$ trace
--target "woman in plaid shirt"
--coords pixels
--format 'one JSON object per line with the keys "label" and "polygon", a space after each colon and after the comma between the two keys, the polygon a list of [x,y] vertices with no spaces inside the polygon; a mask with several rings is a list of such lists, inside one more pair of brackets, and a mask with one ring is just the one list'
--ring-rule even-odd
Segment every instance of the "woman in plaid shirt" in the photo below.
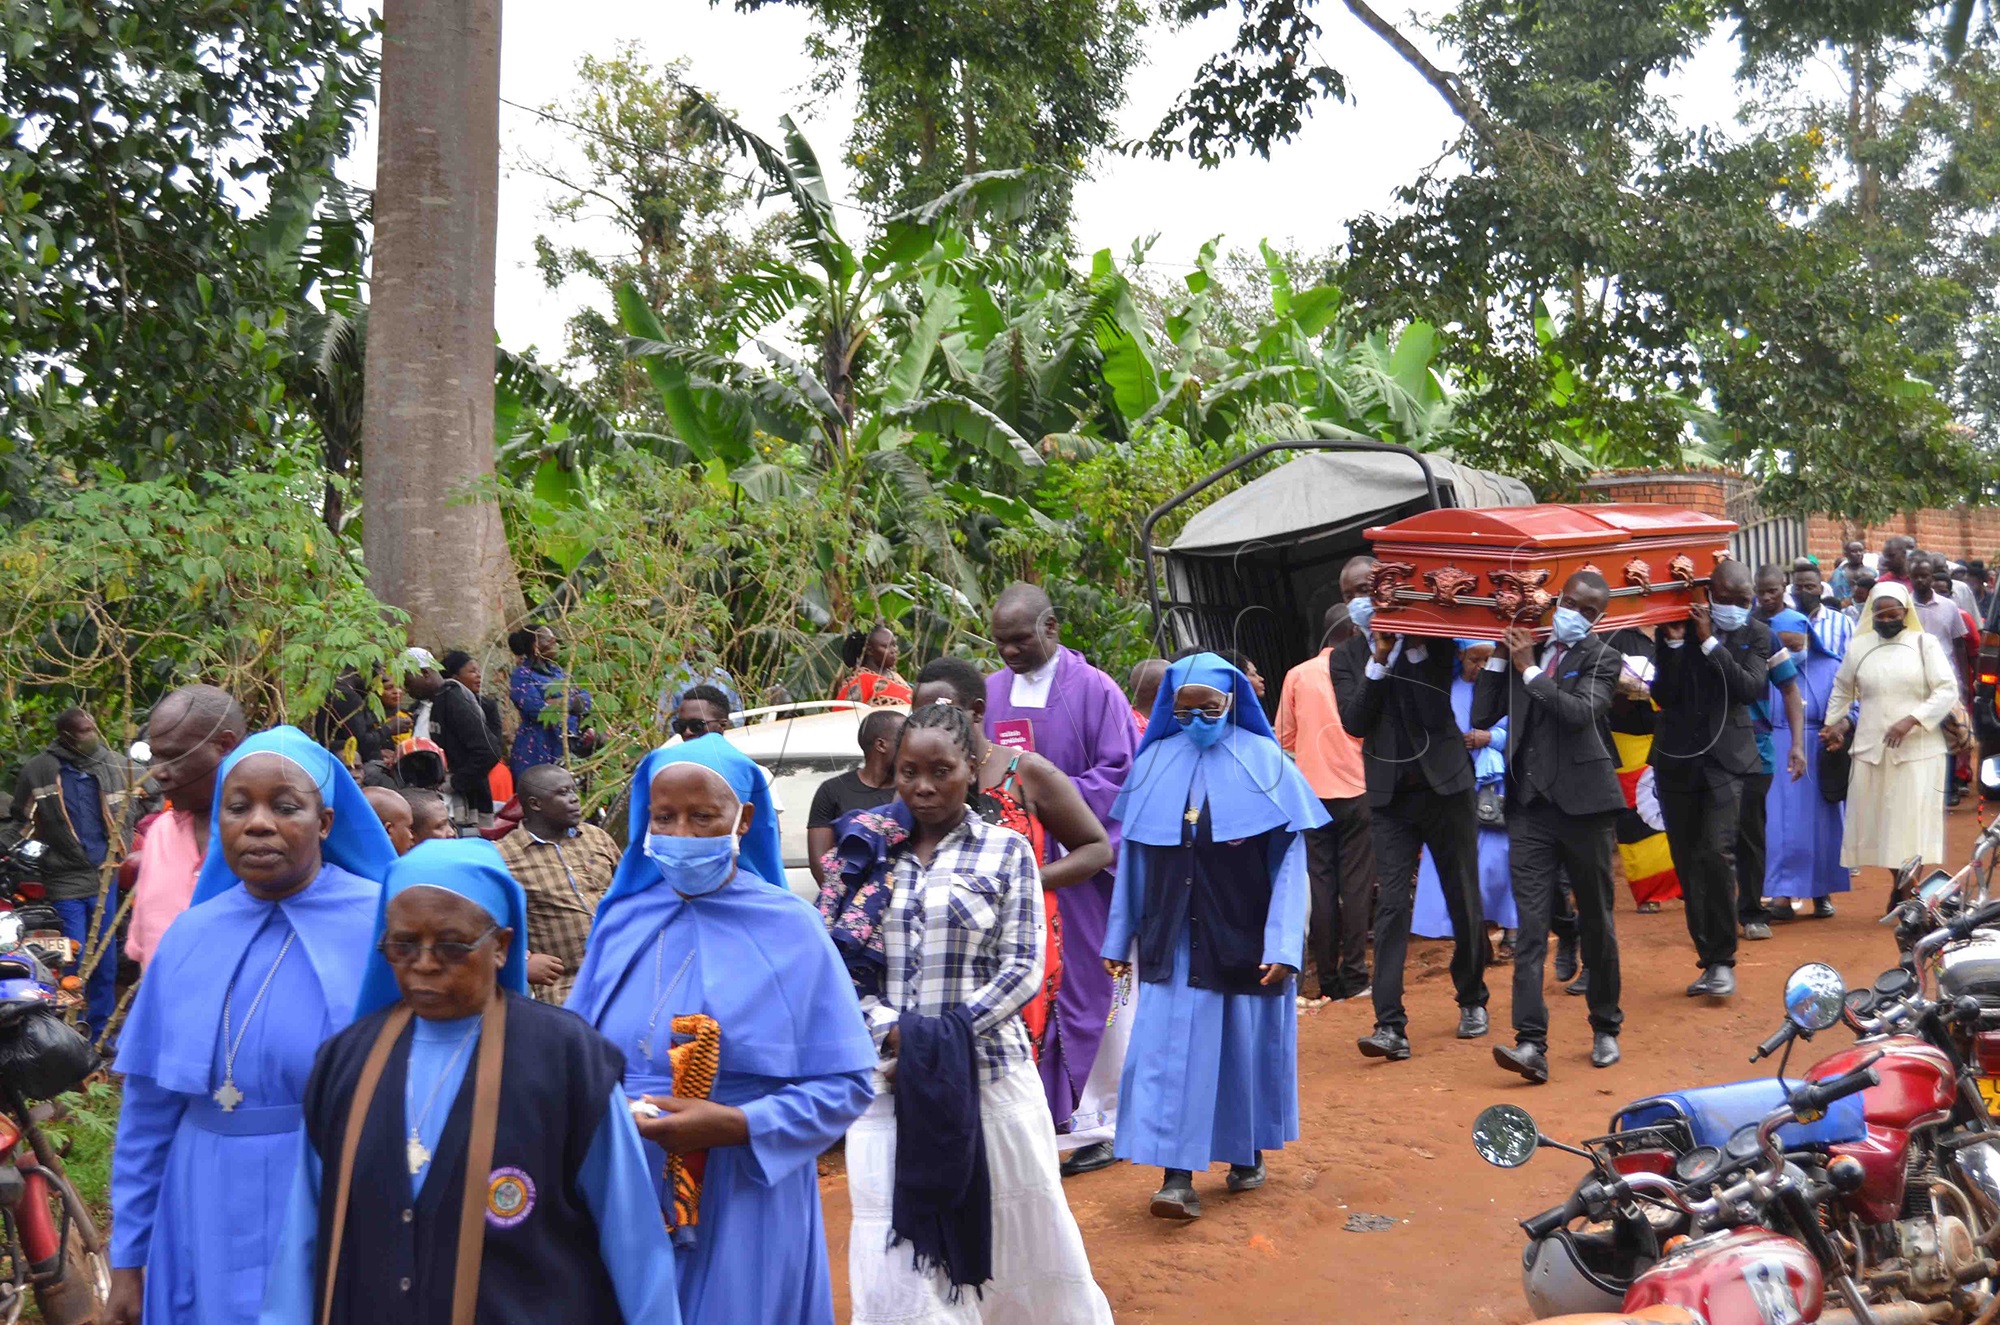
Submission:
{"label": "woman in plaid shirt", "polygon": [[[885,1058],[875,1101],[849,1131],[847,1148],[853,1217],[849,1253],[854,1325],[884,1322],[1036,1321],[1040,1325],[1091,1325],[1112,1320],[1108,1304],[1092,1277],[1082,1239],[1061,1191],[1054,1132],[1020,1013],[1041,984],[1044,917],[1039,873],[1026,839],[967,811],[975,783],[971,721],[961,707],[942,702],[916,710],[903,728],[895,759],[898,795],[909,820],[908,836],[891,849],[874,936],[880,939],[880,980],[861,980],[863,1010]],[[991,1198],[991,1275],[976,1293],[959,1292],[941,1265],[918,1271],[909,1246],[891,1246],[897,1139],[895,1087],[902,1015],[941,1017],[961,1009],[970,1017],[974,1040],[980,1123]],[[871,964],[850,954],[850,969]]]}

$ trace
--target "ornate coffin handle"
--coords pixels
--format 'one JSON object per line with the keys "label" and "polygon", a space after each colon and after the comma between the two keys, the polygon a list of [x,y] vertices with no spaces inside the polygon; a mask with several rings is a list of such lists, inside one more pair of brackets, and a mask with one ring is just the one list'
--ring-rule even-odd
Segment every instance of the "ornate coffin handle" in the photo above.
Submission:
{"label": "ornate coffin handle", "polygon": [[1455,606],[1462,594],[1477,587],[1477,577],[1454,566],[1448,565],[1436,570],[1425,572],[1422,577],[1434,592],[1437,601],[1442,605]]}
{"label": "ornate coffin handle", "polygon": [[1652,591],[1650,566],[1645,558],[1635,556],[1624,566],[1624,577],[1626,585],[1637,588],[1642,596],[1649,595]]}
{"label": "ornate coffin handle", "polygon": [[1551,572],[1544,568],[1523,572],[1500,570],[1488,572],[1495,589],[1492,609],[1496,617],[1511,622],[1525,618],[1537,619],[1547,611],[1554,600],[1544,587]]}
{"label": "ornate coffin handle", "polygon": [[1692,588],[1695,578],[1695,564],[1693,558],[1684,552],[1673,557],[1669,564],[1669,573],[1671,578]]}
{"label": "ornate coffin handle", "polygon": [[1393,610],[1401,605],[1396,598],[1396,591],[1416,574],[1416,568],[1412,563],[1382,562],[1371,572],[1370,595],[1377,610]]}

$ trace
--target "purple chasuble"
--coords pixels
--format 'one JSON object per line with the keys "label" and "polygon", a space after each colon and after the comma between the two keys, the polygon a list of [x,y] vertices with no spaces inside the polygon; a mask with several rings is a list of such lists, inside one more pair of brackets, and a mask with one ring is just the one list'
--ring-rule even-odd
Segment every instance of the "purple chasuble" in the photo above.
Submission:
{"label": "purple chasuble", "polygon": [[[1115,682],[1074,650],[1062,647],[1045,708],[1016,707],[1010,699],[1014,673],[1004,668],[987,678],[986,736],[994,740],[996,723],[1024,720],[1032,724],[1033,749],[1071,777],[1087,805],[1106,828],[1115,854],[1120,844],[1119,827],[1108,813],[1133,764],[1137,735],[1130,703]],[[1057,1034],[1044,1050],[1039,1067],[1055,1124],[1061,1130],[1071,1119],[1104,1037],[1114,991],[1112,979],[1095,958],[1105,936],[1114,887],[1114,871],[1107,869],[1088,881],[1056,892],[1067,955],[1055,1007]],[[1047,847],[1052,860],[1060,857],[1063,848],[1051,836]]]}

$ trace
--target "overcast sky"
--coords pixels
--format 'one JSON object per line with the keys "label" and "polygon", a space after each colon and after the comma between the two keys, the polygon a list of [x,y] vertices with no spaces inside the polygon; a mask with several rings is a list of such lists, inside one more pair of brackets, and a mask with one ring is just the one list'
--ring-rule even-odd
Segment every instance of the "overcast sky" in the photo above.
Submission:
{"label": "overcast sky", "polygon": [[[1250,155],[1209,171],[1185,162],[1106,156],[1077,194],[1074,236],[1082,253],[1109,246],[1122,257],[1136,238],[1158,233],[1151,260],[1182,271],[1205,240],[1221,234],[1225,247],[1253,249],[1260,238],[1316,250],[1341,240],[1344,220],[1360,212],[1393,206],[1393,192],[1437,158],[1455,136],[1456,121],[1431,88],[1339,5],[1328,0],[1316,8],[1324,31],[1317,48],[1348,80],[1349,101],[1319,104],[1300,139],[1264,160]],[[712,92],[754,130],[775,138],[778,116],[793,112],[829,169],[836,199],[848,196],[840,157],[854,114],[850,98],[813,106],[805,41],[811,27],[801,11],[779,6],[749,16],[694,0],[515,0],[507,6],[503,44],[502,101],[539,107],[570,92],[578,60],[632,40],[657,62],[686,57],[692,81]],[[581,281],[551,293],[534,269],[532,241],[538,232],[597,247],[617,242],[609,231],[553,231],[546,215],[547,185],[520,170],[504,169],[501,182],[496,317],[500,338],[511,348],[539,347],[545,360],[560,357],[565,316],[590,293]],[[1147,28],[1143,61],[1129,78],[1119,137],[1138,138],[1153,130],[1202,60],[1229,45],[1235,27],[1231,6],[1184,31]],[[1674,82],[1684,118],[1713,120],[1730,105],[1729,51],[1717,46]],[[565,150],[565,131],[504,103],[501,112],[503,166],[524,152],[538,157]],[[369,136],[342,173],[358,183],[372,184],[375,141]],[[1384,5],[1385,16],[1407,16],[1407,11]]]}

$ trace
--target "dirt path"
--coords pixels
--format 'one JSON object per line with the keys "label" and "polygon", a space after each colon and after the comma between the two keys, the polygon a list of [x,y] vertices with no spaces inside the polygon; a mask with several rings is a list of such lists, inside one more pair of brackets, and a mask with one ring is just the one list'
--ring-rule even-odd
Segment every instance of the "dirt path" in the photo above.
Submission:
{"label": "dirt path", "polygon": [[[1416,943],[1411,960],[1424,968],[1408,988],[1414,1058],[1403,1064],[1367,1063],[1353,1047],[1373,1021],[1367,1004],[1333,1004],[1300,1019],[1301,1141],[1271,1158],[1269,1184],[1260,1192],[1233,1197],[1222,1191],[1221,1166],[1197,1180],[1206,1217],[1187,1226],[1164,1223],[1145,1210],[1160,1174],[1123,1164],[1066,1184],[1098,1278],[1121,1322],[1399,1322],[1521,1322],[1529,1319],[1519,1284],[1520,1218],[1562,1200],[1581,1173],[1580,1161],[1549,1151],[1512,1173],[1483,1165],[1469,1148],[1468,1127],[1481,1107],[1506,1100],[1530,1108],[1548,1134],[1565,1140],[1601,1133],[1618,1105],[1656,1090],[1749,1077],[1748,1053],[1780,1021],[1782,980],[1804,960],[1831,961],[1852,984],[1871,981],[1895,960],[1892,941],[1878,925],[1889,875],[1868,870],[1831,920],[1778,925],[1773,941],[1744,945],[1738,967],[1739,994],[1724,1007],[1697,1004],[1682,993],[1697,972],[1678,904],[1653,917],[1634,914],[1628,897],[1618,918],[1624,974],[1624,1061],[1612,1070],[1592,1070],[1583,1007],[1551,985],[1552,1082],[1533,1088],[1493,1066],[1491,1043],[1508,1041],[1506,971],[1489,971],[1495,1034],[1466,1044],[1453,1039],[1456,1015],[1442,970],[1447,944]],[[845,1321],[846,1200],[844,1175],[824,1180],[837,1305]],[[1949,819],[1953,866],[1962,861],[1977,827],[1970,801]],[[1377,1233],[1343,1231],[1357,1212],[1393,1217],[1395,1226]],[[1804,1045],[1801,1061],[1810,1062],[1844,1043],[1836,1031],[1820,1050]]]}

